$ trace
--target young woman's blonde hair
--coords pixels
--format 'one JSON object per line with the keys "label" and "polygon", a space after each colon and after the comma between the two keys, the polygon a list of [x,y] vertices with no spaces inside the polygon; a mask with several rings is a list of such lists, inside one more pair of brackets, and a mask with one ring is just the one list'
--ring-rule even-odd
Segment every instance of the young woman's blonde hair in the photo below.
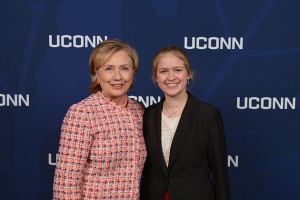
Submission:
{"label": "young woman's blonde hair", "polygon": [[184,67],[186,68],[188,75],[190,79],[193,79],[194,73],[191,67],[190,61],[186,52],[182,49],[180,47],[174,46],[170,45],[172,46],[167,46],[160,49],[155,53],[153,58],[152,61],[152,78],[155,83],[157,77],[157,73],[158,63],[161,57],[167,54],[171,54],[177,57],[184,62]]}

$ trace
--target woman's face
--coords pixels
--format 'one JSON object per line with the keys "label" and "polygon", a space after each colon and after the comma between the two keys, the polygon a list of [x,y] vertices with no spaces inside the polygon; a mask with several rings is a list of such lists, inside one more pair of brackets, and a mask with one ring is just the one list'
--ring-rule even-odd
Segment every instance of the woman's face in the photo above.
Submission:
{"label": "woman's face", "polygon": [[186,93],[187,79],[189,79],[188,73],[184,65],[184,62],[176,56],[170,53],[168,53],[159,58],[159,59],[157,67],[156,78],[158,85],[167,97],[168,96],[174,97]]}
{"label": "woman's face", "polygon": [[132,62],[130,58],[125,51],[121,50],[112,54],[107,62],[103,66],[99,68],[96,72],[97,82],[101,85],[103,95],[111,99],[117,103],[129,89],[133,81],[134,71],[132,67]]}

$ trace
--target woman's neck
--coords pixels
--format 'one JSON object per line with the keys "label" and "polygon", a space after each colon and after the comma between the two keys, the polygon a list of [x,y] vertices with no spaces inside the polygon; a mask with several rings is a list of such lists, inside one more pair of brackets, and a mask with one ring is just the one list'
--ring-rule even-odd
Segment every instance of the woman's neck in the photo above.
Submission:
{"label": "woman's neck", "polygon": [[121,106],[125,106],[127,103],[127,99],[123,94],[123,96],[113,99],[112,99],[117,105]]}
{"label": "woman's neck", "polygon": [[189,93],[185,92],[180,95],[174,96],[165,96],[164,106],[168,108],[166,109],[172,109],[177,108],[181,106],[184,106],[185,105],[188,98],[188,94]]}

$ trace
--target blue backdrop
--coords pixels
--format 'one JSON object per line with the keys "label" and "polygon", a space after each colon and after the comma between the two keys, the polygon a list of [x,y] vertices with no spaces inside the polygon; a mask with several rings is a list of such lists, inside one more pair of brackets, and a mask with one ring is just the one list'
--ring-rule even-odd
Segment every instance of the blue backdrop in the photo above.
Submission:
{"label": "blue backdrop", "polygon": [[119,38],[132,44],[139,53],[140,63],[134,87],[128,95],[143,102],[147,106],[159,100],[162,94],[151,82],[151,59],[156,49],[169,44],[178,45],[186,50],[190,57],[196,77],[189,88],[194,95],[219,107],[223,115],[228,143],[228,165],[233,200],[280,200],[284,199],[295,200],[300,199],[300,112],[298,107],[300,96],[300,0],[261,0],[257,1],[221,0],[206,1],[202,0],[122,0],[91,0],[87,1],[75,0],[2,0],[0,9],[1,36],[0,84],[0,199],[43,200],[51,199],[53,179],[59,140],[61,122],[69,106],[88,96],[87,88],[90,82],[88,66],[88,57],[93,47],[107,38]]}

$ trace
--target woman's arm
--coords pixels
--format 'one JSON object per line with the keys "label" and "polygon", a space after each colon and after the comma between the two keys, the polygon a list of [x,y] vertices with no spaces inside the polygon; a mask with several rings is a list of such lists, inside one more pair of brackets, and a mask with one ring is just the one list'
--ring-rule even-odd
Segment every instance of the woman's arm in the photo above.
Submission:
{"label": "woman's arm", "polygon": [[82,187],[84,175],[84,170],[85,166],[89,153],[93,135],[92,136],[92,131],[90,119],[88,114],[82,106],[75,104],[68,111],[64,119],[62,124],[60,140],[58,156],[58,160],[56,166],[54,179],[53,192],[53,199],[73,199],[71,200],[81,199],[82,195]]}
{"label": "woman's arm", "polygon": [[224,132],[224,127],[222,118],[220,113],[216,108],[213,113],[209,122],[209,152],[208,154],[209,158],[209,162],[211,166],[212,170],[213,179],[215,187],[215,192],[216,200],[230,200],[230,191],[228,174],[227,159],[227,153],[226,140]]}

